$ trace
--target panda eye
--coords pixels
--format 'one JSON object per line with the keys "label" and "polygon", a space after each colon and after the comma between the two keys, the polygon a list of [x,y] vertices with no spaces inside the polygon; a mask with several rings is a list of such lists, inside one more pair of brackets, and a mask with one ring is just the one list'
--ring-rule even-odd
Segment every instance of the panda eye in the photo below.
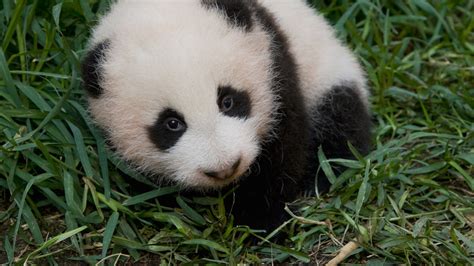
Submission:
{"label": "panda eye", "polygon": [[183,131],[186,127],[184,123],[178,119],[173,117],[169,117],[171,118],[166,119],[164,123],[164,124],[169,131],[178,132]]}
{"label": "panda eye", "polygon": [[187,129],[186,121],[184,115],[175,110],[171,108],[165,108],[159,113],[157,118],[153,124],[148,127],[148,137],[151,141],[158,149],[162,151],[166,151],[176,145],[180,138],[183,136]]}
{"label": "panda eye", "polygon": [[232,96],[229,95],[224,97],[223,98],[221,101],[220,108],[222,112],[227,112],[231,110],[233,108],[234,104],[234,100]]}
{"label": "panda eye", "polygon": [[237,90],[230,86],[219,86],[217,93],[217,104],[219,108],[220,112],[227,116],[245,119],[249,117],[251,112],[251,106],[250,97],[248,93],[244,90]]}

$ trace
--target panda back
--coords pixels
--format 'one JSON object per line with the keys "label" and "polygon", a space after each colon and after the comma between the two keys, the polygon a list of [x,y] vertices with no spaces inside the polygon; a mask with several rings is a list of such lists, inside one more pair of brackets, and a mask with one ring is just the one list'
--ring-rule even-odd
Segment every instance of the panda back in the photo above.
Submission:
{"label": "panda back", "polygon": [[339,87],[343,86],[354,91],[359,97],[362,102],[367,105],[367,100],[368,94],[365,83],[365,78],[362,70],[356,58],[350,50],[337,38],[333,29],[324,18],[302,0],[288,0],[284,1],[266,0],[261,0],[261,4],[272,13],[277,23],[285,34],[288,40],[290,52],[293,56],[297,66],[301,89],[301,93],[304,99],[307,110],[311,110],[335,87]]}

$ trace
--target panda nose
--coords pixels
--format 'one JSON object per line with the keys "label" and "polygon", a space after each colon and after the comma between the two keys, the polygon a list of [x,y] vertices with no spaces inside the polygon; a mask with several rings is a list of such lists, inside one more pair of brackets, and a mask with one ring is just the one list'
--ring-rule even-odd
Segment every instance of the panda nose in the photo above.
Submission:
{"label": "panda nose", "polygon": [[241,162],[241,158],[239,158],[236,162],[232,164],[232,166],[226,169],[218,171],[205,171],[204,174],[209,177],[222,180],[227,179],[233,176],[236,172]]}

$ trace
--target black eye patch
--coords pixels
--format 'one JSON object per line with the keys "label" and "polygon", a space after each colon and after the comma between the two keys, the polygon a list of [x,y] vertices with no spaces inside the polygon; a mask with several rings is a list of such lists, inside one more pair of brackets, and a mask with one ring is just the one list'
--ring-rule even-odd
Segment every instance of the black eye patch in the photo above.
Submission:
{"label": "black eye patch", "polygon": [[234,117],[243,118],[245,119],[249,117],[251,112],[251,107],[250,98],[247,92],[243,91],[238,91],[230,86],[220,86],[218,89],[218,97],[217,103],[221,112],[227,116]]}
{"label": "black eye patch", "polygon": [[187,128],[183,115],[174,110],[170,108],[167,108],[160,113],[156,121],[153,126],[148,127],[148,137],[159,149],[164,151],[174,146],[185,132]]}

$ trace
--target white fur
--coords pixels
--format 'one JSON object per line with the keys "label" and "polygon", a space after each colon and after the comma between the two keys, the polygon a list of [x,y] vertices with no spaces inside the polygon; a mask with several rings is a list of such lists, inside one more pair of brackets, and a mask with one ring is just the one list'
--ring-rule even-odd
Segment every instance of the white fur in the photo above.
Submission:
{"label": "white fur", "polygon": [[[237,176],[243,174],[259,154],[261,142],[271,133],[272,113],[277,109],[275,96],[271,92],[272,69],[270,37],[257,23],[250,34],[228,24],[217,10],[203,8],[199,0],[158,0],[150,1],[140,0],[130,1],[123,0],[115,4],[109,14],[102,18],[93,35],[92,45],[108,39],[112,45],[108,48],[106,59],[102,64],[104,94],[97,99],[90,98],[90,111],[96,122],[108,131],[112,142],[121,156],[143,171],[166,175],[184,186],[209,188],[223,186],[236,180],[220,181],[206,177],[202,171],[227,169],[238,157],[243,158]],[[335,38],[332,30],[322,18],[300,0],[260,0],[262,4],[274,15],[283,31],[289,39],[290,48],[298,66],[306,107],[310,107],[333,85],[346,80],[355,81],[363,88],[365,83],[360,67],[350,52]],[[176,145],[166,152],[161,151],[148,139],[147,127],[154,124],[160,112],[165,108],[172,108],[183,114],[188,128]],[[217,104],[217,89],[219,85],[230,85],[237,89],[244,89],[249,93],[252,105],[251,117],[246,120],[224,116],[219,112]],[[360,93],[366,97],[366,91]]]}

